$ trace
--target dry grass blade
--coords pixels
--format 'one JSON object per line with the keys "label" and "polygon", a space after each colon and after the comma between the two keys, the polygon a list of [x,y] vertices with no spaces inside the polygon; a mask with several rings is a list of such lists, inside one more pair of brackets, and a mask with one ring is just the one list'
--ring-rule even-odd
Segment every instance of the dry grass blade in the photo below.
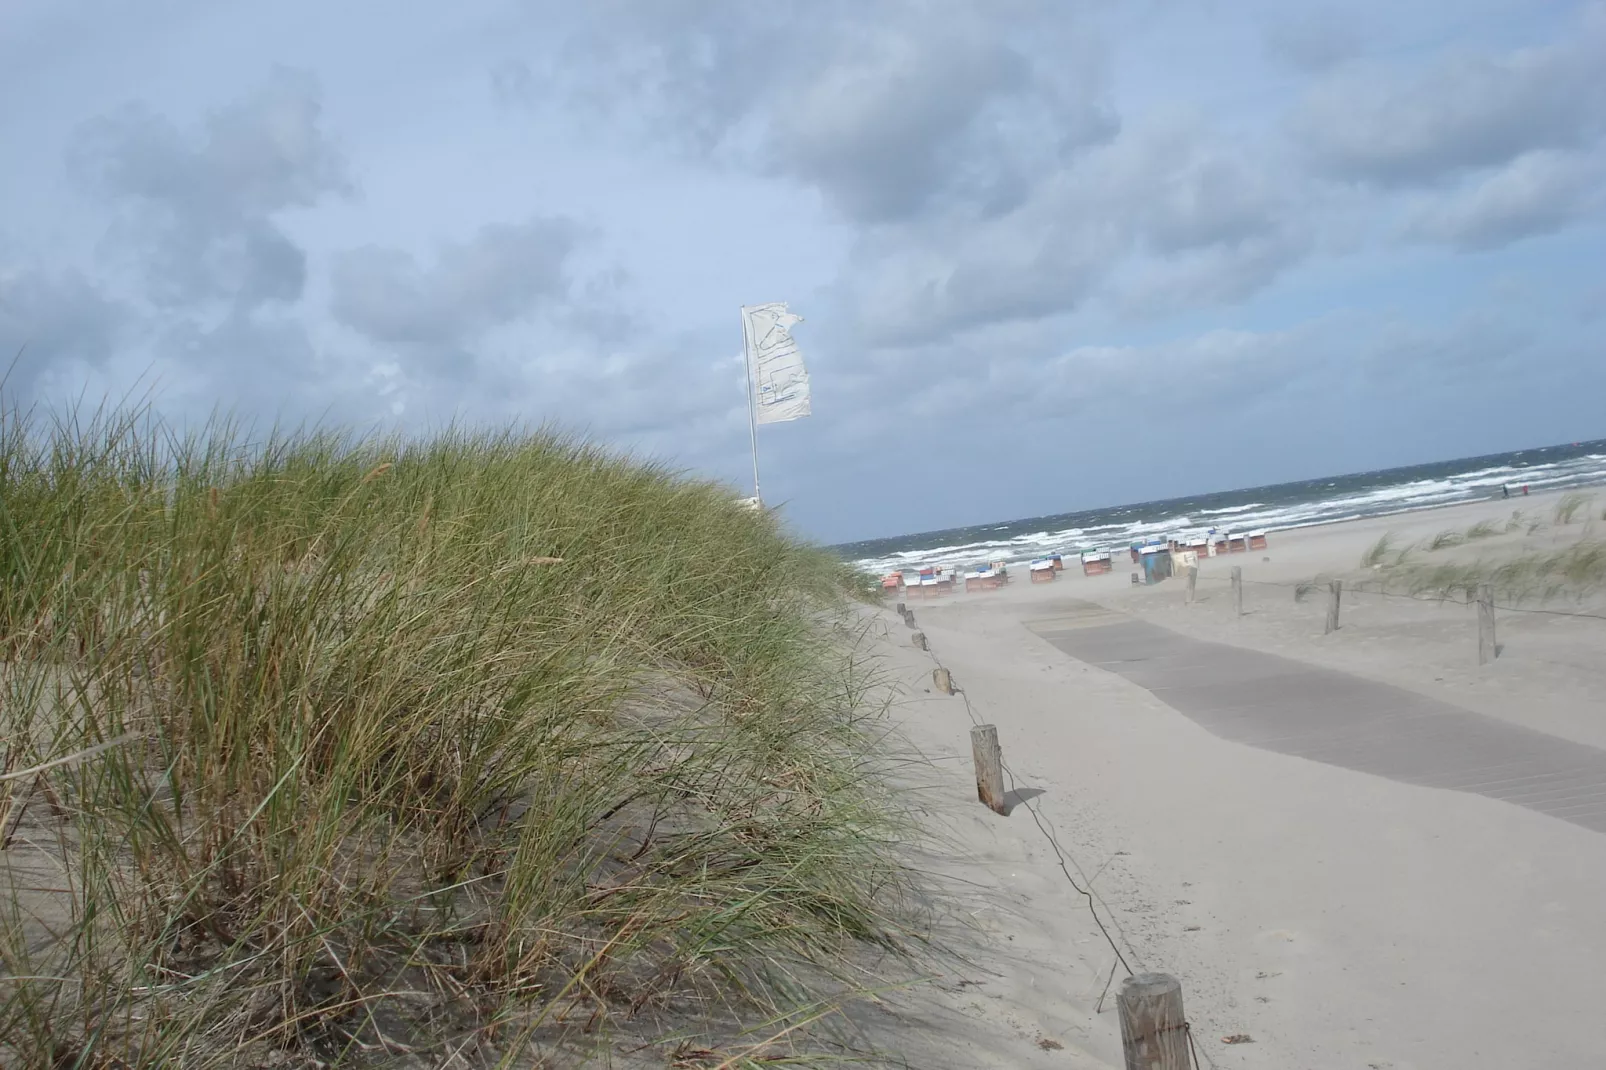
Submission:
{"label": "dry grass blade", "polygon": [[74,764],[87,758],[133,741],[138,738],[136,734],[129,733],[112,740],[43,762],[34,766],[0,775],[0,782],[19,780],[28,778],[51,769]]}

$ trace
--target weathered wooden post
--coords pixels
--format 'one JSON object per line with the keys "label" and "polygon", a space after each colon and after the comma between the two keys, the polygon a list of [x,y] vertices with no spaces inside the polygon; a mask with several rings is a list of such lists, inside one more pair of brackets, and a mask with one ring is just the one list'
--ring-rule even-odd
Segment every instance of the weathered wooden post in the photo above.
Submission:
{"label": "weathered wooden post", "polygon": [[1241,566],[1233,566],[1230,573],[1231,577],[1232,593],[1235,615],[1241,617],[1243,613],[1243,582]]}
{"label": "weathered wooden post", "polygon": [[1144,973],[1129,977],[1122,983],[1117,999],[1126,1070],[1190,1070],[1189,1045],[1180,982],[1168,974]]}
{"label": "weathered wooden post", "polygon": [[1004,798],[1001,752],[997,737],[996,726],[989,724],[972,727],[971,734],[978,799],[996,813],[1004,814],[1006,810]]}
{"label": "weathered wooden post", "polygon": [[1198,570],[1197,565],[1188,565],[1186,572],[1186,603],[1191,604],[1195,601]]}
{"label": "weathered wooden post", "polygon": [[1496,638],[1494,598],[1492,584],[1479,585],[1477,597],[1479,645],[1479,664],[1484,665],[1494,660],[1498,655]]}
{"label": "weathered wooden post", "polygon": [[1327,612],[1325,634],[1329,634],[1339,629],[1339,621],[1342,584],[1342,580],[1334,580],[1329,583],[1330,597]]}
{"label": "weathered wooden post", "polygon": [[933,679],[935,689],[944,694],[953,694],[952,681],[950,671],[943,667],[938,667],[933,670]]}
{"label": "weathered wooden post", "polygon": [[913,646],[920,650],[924,651],[929,650],[928,642],[926,637],[923,632],[919,631],[912,632],[911,641]]}

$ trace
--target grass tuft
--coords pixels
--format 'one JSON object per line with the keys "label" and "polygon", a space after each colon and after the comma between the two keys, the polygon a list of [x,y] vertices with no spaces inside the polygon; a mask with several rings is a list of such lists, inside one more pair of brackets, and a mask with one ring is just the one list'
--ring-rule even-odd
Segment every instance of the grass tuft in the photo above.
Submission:
{"label": "grass tuft", "polygon": [[1553,511],[1553,522],[1558,526],[1564,526],[1573,523],[1581,514],[1585,514],[1593,500],[1590,496],[1575,492],[1564,495],[1556,504]]}
{"label": "grass tuft", "polygon": [[1385,532],[1363,555],[1361,559],[1361,567],[1370,569],[1382,566],[1395,546],[1395,535],[1391,532]]}
{"label": "grass tuft", "polygon": [[1451,530],[1447,530],[1437,533],[1429,542],[1427,548],[1431,553],[1461,545],[1466,541],[1466,537],[1463,533]]}
{"label": "grass tuft", "polygon": [[1512,604],[1560,599],[1583,600],[1606,588],[1606,541],[1585,538],[1569,546],[1549,552],[1531,551],[1501,560],[1409,566],[1389,571],[1390,584],[1403,585],[1411,594],[1464,600],[1473,597],[1480,584],[1491,584],[1501,599]]}
{"label": "grass tuft", "polygon": [[[427,441],[363,440],[316,430],[250,440],[224,423],[185,436],[138,412],[72,413],[52,421],[0,412],[0,774],[0,812],[0,874],[10,885],[0,917],[0,1064],[38,1066],[382,1065],[410,1050],[423,1065],[447,1065],[456,1050],[528,1066],[527,1047],[626,1032],[651,1039],[719,1018],[737,1032],[696,1041],[715,1051],[755,1021],[778,1021],[852,991],[851,947],[900,948],[909,876],[895,861],[901,813],[874,756],[873,679],[841,607],[866,584],[829,557],[786,536],[773,516],[734,505],[731,492],[550,435],[443,433]],[[795,1057],[801,1031],[764,1048],[765,1058]]]}

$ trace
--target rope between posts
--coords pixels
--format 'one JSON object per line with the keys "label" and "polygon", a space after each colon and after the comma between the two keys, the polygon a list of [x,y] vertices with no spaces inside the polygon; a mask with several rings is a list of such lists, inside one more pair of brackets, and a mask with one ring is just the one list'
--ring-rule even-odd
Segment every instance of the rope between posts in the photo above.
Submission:
{"label": "rope between posts", "polygon": [[[1134,975],[1132,968],[1095,908],[1095,898],[1091,892],[1091,881],[1088,889],[1084,889],[1071,874],[1066,852],[1051,829],[1052,822],[1046,825],[1044,819],[1029,799],[1021,798],[1018,793],[1018,782],[1010,766],[1000,758],[1000,766],[1009,779],[1011,792],[1016,792],[1020,803],[1031,815],[1039,831],[1055,854],[1061,871],[1073,889],[1085,899],[1089,912],[1120,965],[1129,977]],[[936,667],[948,671],[951,691],[961,697],[973,726],[983,725],[965,689],[954,686],[952,674],[932,649],[928,635],[926,653]]]}
{"label": "rope between posts", "polygon": [[[1117,964],[1126,971],[1127,977],[1136,975],[1096,909],[1096,899],[1091,890],[1091,880],[1087,889],[1078,884],[1070,871],[1067,854],[1052,829],[1052,822],[1047,823],[1030,800],[1019,797],[1016,776],[1000,754],[1000,766],[1009,779],[1010,790],[1016,793],[1020,803],[1031,815],[1039,831],[1056,855],[1059,867],[1071,887],[1085,899],[1090,915],[1115,956]],[[965,690],[955,686],[952,673],[932,649],[928,634],[925,652],[935,666],[948,672],[950,690],[962,699],[968,716],[974,727],[983,724]],[[1186,1032],[1193,1069],[1202,1070],[1199,1051],[1195,1043],[1191,1022],[1184,1021],[1180,1027]],[[1217,1064],[1207,1057],[1207,1061],[1213,1070]],[[1104,986],[1107,993],[1110,981]],[[1098,1002],[1102,1005],[1104,993]]]}

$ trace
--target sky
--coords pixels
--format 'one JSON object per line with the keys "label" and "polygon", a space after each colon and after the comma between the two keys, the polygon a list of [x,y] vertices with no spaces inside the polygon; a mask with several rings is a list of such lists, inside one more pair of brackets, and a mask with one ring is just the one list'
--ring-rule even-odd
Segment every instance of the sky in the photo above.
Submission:
{"label": "sky", "polygon": [[367,430],[550,424],[752,493],[739,306],[786,300],[813,380],[813,417],[759,429],[764,495],[804,534],[830,543],[1606,436],[1606,4],[1503,0],[1312,3],[1260,0],[890,0],[378,3],[2,0],[0,11],[0,352],[10,364],[5,400],[48,407],[140,396],[180,423],[223,411],[262,427],[311,421]]}

